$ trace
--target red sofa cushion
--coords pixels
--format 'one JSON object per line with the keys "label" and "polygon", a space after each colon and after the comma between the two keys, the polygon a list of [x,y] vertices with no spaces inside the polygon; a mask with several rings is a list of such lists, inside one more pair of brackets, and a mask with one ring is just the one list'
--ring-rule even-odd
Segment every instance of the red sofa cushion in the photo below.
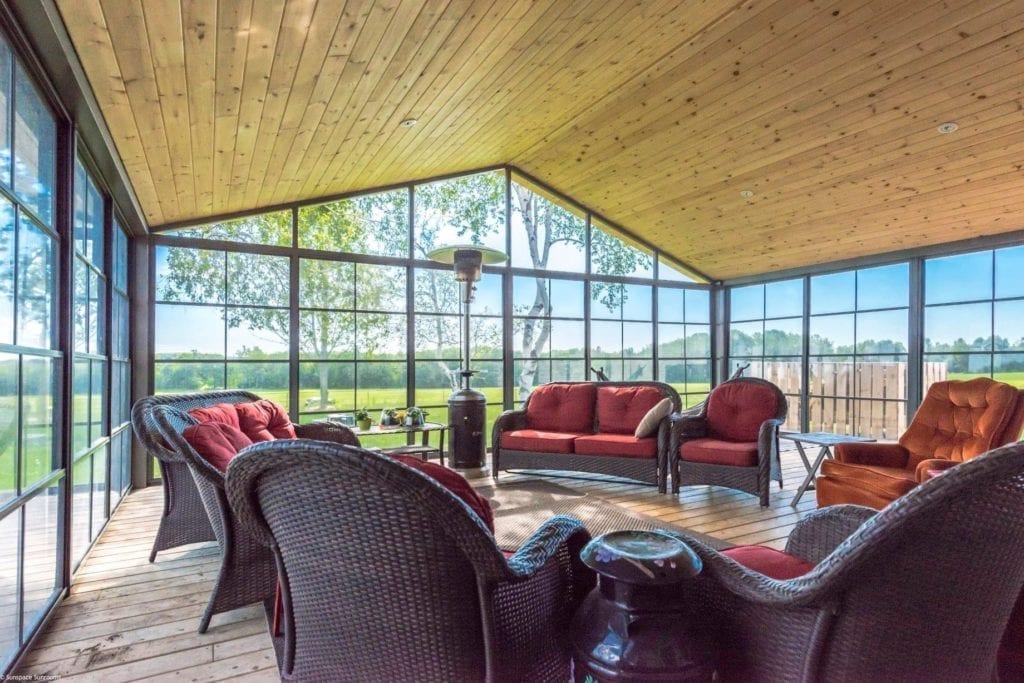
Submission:
{"label": "red sofa cushion", "polygon": [[593,433],[596,387],[592,384],[579,384],[551,383],[536,388],[531,392],[526,409],[527,424],[530,429],[554,432]]}
{"label": "red sofa cushion", "polygon": [[255,442],[279,439],[293,439],[297,437],[294,428],[288,415],[280,405],[268,400],[261,400],[252,402],[235,404],[237,412],[240,429]]}
{"label": "red sofa cushion", "polygon": [[405,455],[393,455],[393,459],[421,472],[430,477],[463,501],[469,507],[474,511],[492,533],[494,532],[494,521],[493,512],[489,501],[478,493],[461,474],[435,463],[426,462],[415,456]]}
{"label": "red sofa cushion", "polygon": [[776,417],[779,410],[778,397],[772,387],[752,382],[734,381],[724,383],[712,391],[709,396],[706,415],[709,435],[723,440],[748,442],[757,440],[761,424],[765,421]]}
{"label": "red sofa cushion", "polygon": [[192,409],[188,411],[189,415],[201,423],[206,422],[215,422],[227,424],[237,429],[241,429],[237,411],[234,404],[228,403],[219,403],[210,406]]}
{"label": "red sofa cushion", "polygon": [[228,424],[214,421],[208,421],[195,425],[191,425],[185,428],[183,435],[187,443],[193,447],[199,455],[221,472],[225,472],[229,463],[240,450],[254,443],[242,431]]}
{"label": "red sofa cushion", "polygon": [[680,447],[680,458],[685,461],[690,462],[746,467],[758,465],[758,442],[739,442],[725,441],[709,438],[701,438],[685,441]]}
{"label": "red sofa cushion", "polygon": [[531,429],[502,432],[501,447],[513,450],[570,454],[574,453],[574,442],[577,438],[587,434],[573,433],[551,432]]}
{"label": "red sofa cushion", "polygon": [[597,427],[600,434],[634,434],[637,427],[648,412],[665,397],[657,388],[650,386],[602,386],[597,388]]}
{"label": "red sofa cushion", "polygon": [[744,566],[772,578],[779,580],[787,580],[801,576],[813,569],[813,565],[795,556],[764,546],[737,546],[723,551],[722,553]]}
{"label": "red sofa cushion", "polygon": [[613,456],[647,459],[655,458],[657,454],[657,439],[653,437],[638,439],[631,434],[598,434],[594,435],[580,436],[575,439],[574,446],[575,453],[580,455]]}

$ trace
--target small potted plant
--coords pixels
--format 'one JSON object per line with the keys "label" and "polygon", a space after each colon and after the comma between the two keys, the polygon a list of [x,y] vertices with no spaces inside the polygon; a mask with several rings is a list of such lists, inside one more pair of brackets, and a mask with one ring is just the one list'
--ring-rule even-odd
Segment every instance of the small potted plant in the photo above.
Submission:
{"label": "small potted plant", "polygon": [[371,421],[369,413],[365,408],[356,410],[354,414],[358,428],[362,431],[368,431],[371,427]]}
{"label": "small potted plant", "polygon": [[426,413],[424,410],[415,406],[407,408],[405,423],[406,426],[421,426],[424,424],[424,420]]}
{"label": "small potted plant", "polygon": [[381,411],[380,422],[379,422],[381,426],[394,426],[399,424],[397,417],[397,413],[396,409],[390,408],[386,408]]}

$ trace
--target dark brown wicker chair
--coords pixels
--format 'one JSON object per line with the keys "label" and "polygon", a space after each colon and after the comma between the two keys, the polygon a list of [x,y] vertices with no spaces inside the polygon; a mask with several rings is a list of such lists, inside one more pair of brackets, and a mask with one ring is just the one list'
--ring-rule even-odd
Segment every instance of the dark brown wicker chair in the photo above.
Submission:
{"label": "dark brown wicker chair", "polygon": [[1020,443],[993,450],[922,484],[881,511],[843,504],[812,512],[792,531],[785,551],[816,565],[809,574],[787,581],[776,581],[742,566],[696,539],[680,534],[703,560],[704,570],[691,586],[703,629],[709,629],[722,648],[722,680],[805,681],[938,680],[993,681],[997,648],[1024,580],[1024,444]]}
{"label": "dark brown wicker chair", "polygon": [[[668,462],[672,477],[672,493],[678,493],[681,486],[700,485],[715,485],[733,488],[760,496],[761,507],[769,506],[770,481],[774,480],[783,485],[779,456],[778,431],[784,423],[789,408],[786,398],[777,386],[763,379],[739,377],[723,383],[714,388],[696,414],[690,411],[672,416],[671,441],[668,450]],[[702,458],[689,460],[680,450],[700,443]],[[742,419],[748,424],[730,434],[734,423]],[[735,450],[727,450],[745,444],[748,452],[739,453]],[[716,459],[720,446],[726,446],[721,451],[722,461]],[[716,406],[725,403],[724,408],[716,412]],[[743,404],[744,400],[749,402],[749,407]]]}
{"label": "dark brown wicker chair", "polygon": [[581,597],[593,587],[594,577],[576,558],[589,536],[577,519],[556,516],[540,527],[519,550],[506,559],[482,521],[460,500],[427,476],[374,452],[319,442],[280,441],[257,444],[246,449],[227,468],[227,494],[239,522],[255,537],[274,549],[282,585],[284,638],[281,677],[298,680],[461,681],[482,680],[567,681],[570,676],[569,621]]}
{"label": "dark brown wicker chair", "polygon": [[[197,422],[186,413],[193,408],[223,403],[238,403],[259,400],[260,396],[244,391],[220,391],[197,394],[155,396],[139,400],[133,408],[133,426],[141,441],[160,461],[164,475],[165,509],[150,558],[151,562],[158,551],[188,543],[217,540],[221,550],[221,566],[208,604],[200,623],[199,632],[205,633],[213,615],[264,600],[275,591],[276,572],[272,556],[264,547],[238,528],[227,504],[223,489],[224,476],[191,448],[182,435],[183,429]],[[295,425],[297,435],[305,439],[318,439],[358,445],[358,439],[347,427],[331,423],[318,422],[306,425]]]}

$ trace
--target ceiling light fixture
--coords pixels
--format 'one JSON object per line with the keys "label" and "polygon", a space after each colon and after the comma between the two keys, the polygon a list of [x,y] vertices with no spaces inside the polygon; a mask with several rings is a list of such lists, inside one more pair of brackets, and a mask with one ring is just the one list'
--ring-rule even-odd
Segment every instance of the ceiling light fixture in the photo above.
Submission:
{"label": "ceiling light fixture", "polygon": [[402,127],[409,128],[414,126],[418,123],[418,119],[410,118],[401,121],[399,125]]}
{"label": "ceiling light fixture", "polygon": [[743,198],[750,198],[754,196],[754,192],[752,190],[746,189],[745,190],[741,190],[739,194]]}
{"label": "ceiling light fixture", "polygon": [[954,122],[945,122],[938,125],[937,129],[940,134],[949,134],[955,132],[959,129],[959,125]]}

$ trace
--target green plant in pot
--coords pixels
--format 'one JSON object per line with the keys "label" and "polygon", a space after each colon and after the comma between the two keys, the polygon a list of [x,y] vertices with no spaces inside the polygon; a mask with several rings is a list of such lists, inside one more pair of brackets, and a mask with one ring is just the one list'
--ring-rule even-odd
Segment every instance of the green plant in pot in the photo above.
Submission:
{"label": "green plant in pot", "polygon": [[364,408],[362,409],[356,410],[354,414],[358,428],[363,431],[368,431],[371,427],[371,421],[369,412]]}
{"label": "green plant in pot", "polygon": [[421,426],[424,424],[427,413],[423,409],[413,406],[406,409],[406,418],[405,422],[406,426]]}
{"label": "green plant in pot", "polygon": [[393,408],[386,408],[381,411],[379,423],[382,426],[394,426],[399,424],[397,416],[397,410]]}

